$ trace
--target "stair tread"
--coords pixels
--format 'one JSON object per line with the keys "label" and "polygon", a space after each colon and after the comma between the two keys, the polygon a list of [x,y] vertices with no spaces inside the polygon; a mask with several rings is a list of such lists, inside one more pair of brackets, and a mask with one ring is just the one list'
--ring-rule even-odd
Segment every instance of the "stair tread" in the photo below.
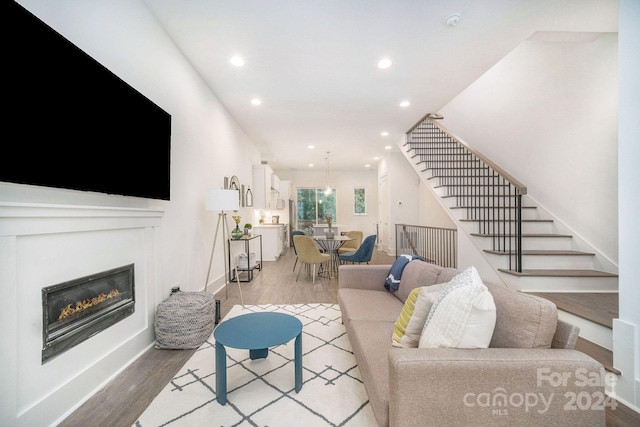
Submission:
{"label": "stair tread", "polygon": [[[510,185],[508,184],[439,184],[441,185],[434,186],[434,188],[453,187],[475,187],[473,188],[480,187],[507,187]],[[482,197],[482,195],[477,195],[477,197]],[[467,177],[462,177],[465,178]]]}
{"label": "stair tread", "polygon": [[617,375],[621,375],[620,371],[614,368],[613,363],[613,352],[579,336],[574,349],[588,355],[603,365],[605,369]]}
{"label": "stair tread", "polygon": [[618,302],[618,292],[596,293],[578,293],[528,292],[527,293],[547,299],[553,302],[559,309],[594,322],[612,329],[612,319],[619,317]]}
{"label": "stair tread", "polygon": [[489,169],[489,166],[485,166],[469,168],[454,166],[450,167],[446,167],[430,168],[425,169],[428,170],[485,170]]}
{"label": "stair tread", "polygon": [[[521,255],[540,255],[544,256],[548,255],[553,256],[560,256],[564,255],[575,256],[593,256],[596,254],[587,252],[571,250],[523,250]],[[515,251],[504,251],[488,250],[484,250],[484,252],[492,254],[501,255],[513,255]]]}
{"label": "stair tread", "polygon": [[[432,175],[426,178],[427,180],[436,179],[459,179],[463,178],[461,176],[443,175]],[[485,174],[486,175],[465,175],[464,177],[465,179],[474,178],[494,178],[494,176]],[[424,172],[428,170],[428,169],[421,171]]]}
{"label": "stair tread", "polygon": [[[517,207],[513,206],[509,206],[505,207],[501,206],[452,206],[454,207],[449,207],[449,209],[506,209],[514,209]],[[537,207],[535,206],[521,206],[522,209],[537,209]]]}
{"label": "stair tread", "polygon": [[[561,234],[545,233],[532,233],[528,234],[522,234],[522,238],[541,238],[539,237],[546,238],[572,238],[572,235]],[[472,236],[481,237],[504,237],[492,234],[471,233]]]}
{"label": "stair tread", "polygon": [[519,197],[516,195],[443,195],[445,196],[441,196],[441,198],[450,198],[454,197],[471,198],[481,198],[485,199],[490,197],[493,198],[512,198]]}
{"label": "stair tread", "polygon": [[618,277],[617,274],[596,270],[576,269],[523,269],[522,272],[518,272],[506,269],[498,269],[498,271],[521,277]]}
{"label": "stair tread", "polygon": [[[517,220],[513,219],[506,219],[502,218],[498,219],[497,218],[495,219],[484,220],[480,219],[461,219],[458,221],[465,222],[493,222],[491,221],[500,222],[514,222]],[[520,221],[530,223],[550,223],[554,221],[551,219],[523,219]]]}

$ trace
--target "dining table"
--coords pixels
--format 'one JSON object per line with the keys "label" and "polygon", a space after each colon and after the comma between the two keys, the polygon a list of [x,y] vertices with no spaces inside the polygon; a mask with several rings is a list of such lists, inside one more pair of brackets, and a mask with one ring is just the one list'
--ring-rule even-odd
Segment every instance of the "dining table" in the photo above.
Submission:
{"label": "dining table", "polygon": [[330,257],[328,268],[329,277],[332,278],[336,276],[338,272],[338,267],[340,264],[338,249],[347,241],[353,240],[354,239],[347,236],[334,236],[332,239],[322,235],[313,236],[313,238],[321,249],[331,256]]}

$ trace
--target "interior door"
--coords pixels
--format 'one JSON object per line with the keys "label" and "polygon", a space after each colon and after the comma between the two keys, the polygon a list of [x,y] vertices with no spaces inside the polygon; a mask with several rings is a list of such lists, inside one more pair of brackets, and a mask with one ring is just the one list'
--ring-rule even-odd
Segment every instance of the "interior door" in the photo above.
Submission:
{"label": "interior door", "polygon": [[379,249],[389,254],[389,226],[390,220],[389,197],[389,187],[387,174],[379,178],[378,199],[378,221],[380,237],[379,244]]}

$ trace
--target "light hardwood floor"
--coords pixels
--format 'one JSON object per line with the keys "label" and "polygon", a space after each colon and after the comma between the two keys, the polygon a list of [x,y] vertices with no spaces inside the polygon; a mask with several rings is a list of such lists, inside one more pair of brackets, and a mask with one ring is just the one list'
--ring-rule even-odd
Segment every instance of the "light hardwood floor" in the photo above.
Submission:
{"label": "light hardwood floor", "polygon": [[[196,350],[157,350],[152,348],[128,367],[100,391],[86,402],[59,425],[64,427],[123,426],[132,426],[149,404]],[[295,256],[292,250],[288,250],[286,254],[274,262],[266,262],[262,271],[256,274],[251,282],[241,284],[245,305],[262,304],[337,303],[337,291],[338,283],[336,278],[316,280],[314,285],[303,269],[298,282],[295,281],[299,266],[293,271]],[[607,427],[615,427],[640,425],[640,415],[619,404],[617,411],[607,410]],[[222,290],[215,295],[221,302],[221,317],[225,316],[234,305],[240,304],[240,297],[236,283],[230,283],[226,291]],[[392,264],[395,258],[375,250],[371,264]]]}

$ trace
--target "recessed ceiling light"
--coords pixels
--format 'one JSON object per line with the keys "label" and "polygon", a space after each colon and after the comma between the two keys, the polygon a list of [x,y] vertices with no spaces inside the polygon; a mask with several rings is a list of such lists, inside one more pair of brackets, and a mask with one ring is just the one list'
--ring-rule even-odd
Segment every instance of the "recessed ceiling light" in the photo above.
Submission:
{"label": "recessed ceiling light", "polygon": [[255,98],[251,100],[251,104],[255,105],[258,106],[256,105],[261,105],[261,103],[262,103],[260,99]]}
{"label": "recessed ceiling light", "polygon": [[314,145],[310,145],[309,144],[308,149],[313,149],[316,147]]}
{"label": "recessed ceiling light", "polygon": [[372,159],[374,160],[380,160],[380,157],[377,157],[377,156]]}
{"label": "recessed ceiling light", "polygon": [[311,163],[307,166],[312,167],[314,167],[314,165],[315,164]]}
{"label": "recessed ceiling light", "polygon": [[244,61],[241,57],[237,56],[235,56],[230,59],[231,64],[232,64],[236,66],[242,66],[244,65]]}
{"label": "recessed ceiling light", "polygon": [[385,148],[384,146],[385,150],[389,150],[393,147],[391,146],[385,146]]}
{"label": "recessed ceiling light", "polygon": [[388,68],[392,65],[392,61],[387,58],[386,58],[379,61],[378,66],[379,68],[384,69]]}
{"label": "recessed ceiling light", "polygon": [[399,104],[402,107],[407,107],[411,104],[410,103],[409,101],[404,101]]}
{"label": "recessed ceiling light", "polygon": [[372,165],[368,164],[365,164],[364,167],[366,168],[368,168]]}
{"label": "recessed ceiling light", "polygon": [[389,134],[389,133],[385,131],[386,132],[382,132],[381,135],[382,136],[388,136]]}
{"label": "recessed ceiling light", "polygon": [[460,19],[460,15],[458,14],[452,14],[445,19],[445,24],[449,27],[454,27],[459,23]]}

